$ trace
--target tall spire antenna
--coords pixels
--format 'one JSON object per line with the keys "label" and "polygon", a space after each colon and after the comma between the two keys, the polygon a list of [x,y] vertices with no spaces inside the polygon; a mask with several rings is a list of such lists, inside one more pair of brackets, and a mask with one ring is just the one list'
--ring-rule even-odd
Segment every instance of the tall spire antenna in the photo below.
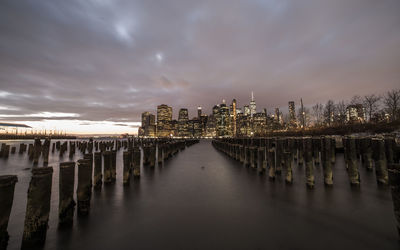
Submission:
{"label": "tall spire antenna", "polygon": [[302,127],[305,128],[305,115],[303,103],[302,98],[301,99],[301,117]]}
{"label": "tall spire antenna", "polygon": [[254,95],[252,90],[251,95],[251,100],[254,101]]}

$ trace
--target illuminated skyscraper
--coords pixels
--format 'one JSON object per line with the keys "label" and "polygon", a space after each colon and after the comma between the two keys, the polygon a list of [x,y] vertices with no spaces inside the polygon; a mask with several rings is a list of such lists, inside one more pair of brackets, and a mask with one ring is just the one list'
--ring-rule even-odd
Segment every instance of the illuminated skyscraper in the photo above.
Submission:
{"label": "illuminated skyscraper", "polygon": [[236,104],[236,99],[233,99],[232,104],[232,110],[231,114],[232,122],[232,134],[235,138],[236,135],[236,131],[237,127],[236,120],[237,114],[236,110],[237,102]]}
{"label": "illuminated skyscraper", "polygon": [[292,129],[293,128],[297,126],[296,122],[296,118],[295,105],[294,101],[289,101],[288,105],[289,111],[289,125]]}
{"label": "illuminated skyscraper", "polygon": [[185,137],[185,136],[189,136],[189,122],[188,113],[188,109],[184,108],[183,108],[179,110],[178,121],[178,136]]}
{"label": "illuminated skyscraper", "polygon": [[365,110],[362,104],[356,104],[352,105],[348,105],[346,108],[346,119],[348,123],[363,123],[366,119],[365,114]]}
{"label": "illuminated skyscraper", "polygon": [[275,108],[275,120],[277,123],[281,123],[281,114],[279,108]]}
{"label": "illuminated skyscraper", "polygon": [[142,115],[142,127],[145,127],[151,125],[155,125],[155,115],[154,115],[149,112],[143,112]]}
{"label": "illuminated skyscraper", "polygon": [[142,136],[148,136],[153,137],[156,135],[155,116],[149,112],[143,112],[142,115],[142,125],[139,129],[139,135]]}
{"label": "illuminated skyscraper", "polygon": [[250,131],[254,132],[250,135],[258,136],[262,136],[265,132],[267,126],[266,121],[266,114],[265,112],[261,112],[253,115],[252,120],[252,130]]}
{"label": "illuminated skyscraper", "polygon": [[200,105],[197,109],[198,114],[198,118],[200,119],[202,114],[202,108]]}
{"label": "illuminated skyscraper", "polygon": [[179,111],[178,117],[178,121],[187,121],[188,119],[188,109],[184,108],[181,108]]}
{"label": "illuminated skyscraper", "polygon": [[250,116],[250,109],[248,105],[245,105],[244,108],[243,112],[245,116]]}
{"label": "illuminated skyscraper", "polygon": [[168,107],[170,106],[163,104],[158,106],[157,107],[157,136],[160,137],[169,137],[172,131],[172,107]]}
{"label": "illuminated skyscraper", "polygon": [[194,137],[200,137],[202,133],[201,123],[200,119],[194,118],[196,119],[189,120],[189,132],[190,132],[189,136]]}
{"label": "illuminated skyscraper", "polygon": [[229,107],[228,108],[226,104],[224,99],[223,103],[219,105],[215,105],[213,108],[213,117],[215,120],[216,132],[217,136],[226,136],[231,134],[230,126],[231,126],[230,122],[230,118]]}
{"label": "illuminated skyscraper", "polygon": [[289,115],[290,121],[296,120],[295,109],[295,105],[294,101],[289,101],[288,105],[289,107]]}
{"label": "illuminated skyscraper", "polygon": [[250,115],[253,116],[256,112],[256,104],[254,99],[254,95],[252,91],[251,96],[250,108],[249,106],[250,110]]}
{"label": "illuminated skyscraper", "polygon": [[224,100],[223,99],[223,103],[220,105],[219,114],[220,112],[221,121],[220,119],[221,123],[219,124],[218,131],[220,136],[225,136],[230,135],[230,124],[229,107],[227,107]]}

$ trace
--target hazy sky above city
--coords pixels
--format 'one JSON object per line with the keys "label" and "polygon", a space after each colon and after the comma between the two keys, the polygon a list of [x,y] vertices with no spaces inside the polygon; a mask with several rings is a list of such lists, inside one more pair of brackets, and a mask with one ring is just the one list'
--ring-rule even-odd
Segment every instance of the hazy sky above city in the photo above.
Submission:
{"label": "hazy sky above city", "polygon": [[355,94],[381,93],[400,86],[400,0],[248,0],[238,1],[158,0],[129,1],[105,0],[29,0],[2,0],[0,4],[0,121],[23,122],[39,128],[57,128],[79,133],[110,132],[133,132],[142,112],[147,111],[155,113],[157,104],[166,103],[173,107],[175,117],[180,107],[187,107],[191,118],[199,104],[208,114],[213,105],[225,99],[230,103],[234,97],[240,107],[247,103],[253,90],[258,109],[280,107],[287,109],[287,102],[292,99],[298,104],[301,96],[306,106],[332,99],[336,100],[349,99]]}

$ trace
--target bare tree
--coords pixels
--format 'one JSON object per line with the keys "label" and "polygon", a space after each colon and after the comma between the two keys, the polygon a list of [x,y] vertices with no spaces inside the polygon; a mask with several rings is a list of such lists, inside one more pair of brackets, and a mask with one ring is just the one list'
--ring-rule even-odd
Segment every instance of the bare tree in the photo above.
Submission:
{"label": "bare tree", "polygon": [[312,111],[314,119],[315,125],[320,126],[322,124],[323,120],[323,108],[324,110],[323,104],[317,103],[312,107]]}
{"label": "bare tree", "polygon": [[311,113],[309,108],[305,107],[303,109],[303,113],[301,109],[299,109],[297,114],[297,118],[300,122],[301,123],[300,126],[303,126],[302,122],[304,118],[304,127],[309,127],[311,122]]}
{"label": "bare tree", "polygon": [[329,127],[333,121],[335,109],[335,104],[333,100],[328,100],[326,104],[325,103],[324,114],[324,118],[325,122]]}
{"label": "bare tree", "polygon": [[398,119],[399,118],[400,106],[400,90],[390,90],[392,91],[388,91],[384,97],[384,102],[386,110],[390,115],[391,122],[392,121],[394,121]]}
{"label": "bare tree", "polygon": [[335,122],[336,122],[341,125],[343,125],[344,124],[346,120],[347,106],[343,100],[336,104],[335,110],[336,108]]}
{"label": "bare tree", "polygon": [[362,106],[363,102],[363,98],[362,100],[361,96],[357,95],[354,95],[350,101],[350,105],[357,105],[361,104]]}
{"label": "bare tree", "polygon": [[370,121],[371,123],[371,119],[376,112],[378,111],[381,98],[381,96],[378,96],[374,94],[370,94],[372,95],[368,95],[364,96],[363,101],[364,107],[366,111],[369,123]]}

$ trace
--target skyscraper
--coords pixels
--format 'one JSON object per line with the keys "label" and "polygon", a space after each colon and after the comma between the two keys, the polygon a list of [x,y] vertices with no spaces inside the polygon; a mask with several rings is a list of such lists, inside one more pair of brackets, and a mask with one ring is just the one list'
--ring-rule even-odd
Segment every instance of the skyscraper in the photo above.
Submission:
{"label": "skyscraper", "polygon": [[200,106],[198,106],[197,110],[198,114],[198,118],[200,119],[202,114],[202,107]]}
{"label": "skyscraper", "polygon": [[246,116],[250,116],[250,109],[248,105],[245,105],[243,111],[244,115]]}
{"label": "skyscraper", "polygon": [[184,108],[182,108],[179,110],[178,121],[178,136],[185,137],[185,136],[189,136],[189,126],[188,109]]}
{"label": "skyscraper", "polygon": [[294,101],[289,101],[288,105],[289,109],[289,116],[291,121],[296,119],[295,112],[295,105]]}
{"label": "skyscraper", "polygon": [[142,127],[145,127],[151,125],[155,125],[155,116],[149,112],[143,112],[142,115]]}
{"label": "skyscraper", "polygon": [[142,136],[148,136],[153,137],[156,135],[155,116],[149,112],[143,112],[142,115],[142,125],[139,129],[139,135]]}
{"label": "skyscraper", "polygon": [[232,134],[235,138],[236,135],[236,131],[237,127],[235,126],[237,126],[236,121],[237,114],[236,110],[237,102],[236,104],[236,99],[233,99],[232,102],[232,110],[231,114],[232,120]]}
{"label": "skyscraper", "polygon": [[225,136],[230,135],[230,125],[229,107],[226,106],[225,100],[223,100],[223,102],[220,106],[219,112],[220,116],[220,123],[218,124],[217,131],[219,136]]}
{"label": "skyscraper", "polygon": [[187,121],[189,119],[188,116],[189,118],[188,113],[188,109],[184,108],[181,108],[179,111],[178,117],[178,121]]}
{"label": "skyscraper", "polygon": [[281,117],[279,108],[275,108],[275,121],[278,123],[282,122],[281,121],[280,117],[281,119]]}
{"label": "skyscraper", "polygon": [[250,115],[253,116],[256,112],[256,104],[254,99],[254,95],[252,91],[251,95],[250,108]]}
{"label": "skyscraper", "polygon": [[301,127],[304,128],[305,128],[305,117],[306,119],[305,115],[306,116],[303,104],[302,97],[301,99],[301,108],[300,113]]}
{"label": "skyscraper", "polygon": [[162,104],[158,106],[157,107],[157,136],[160,137],[169,137],[172,131],[172,108],[167,105],[163,104]]}
{"label": "skyscraper", "polygon": [[253,115],[251,122],[252,123],[251,125],[253,134],[251,134],[257,136],[261,136],[265,133],[266,127],[266,114],[265,112],[261,112]]}
{"label": "skyscraper", "polygon": [[288,105],[289,111],[289,127],[293,128],[296,127],[297,123],[296,125],[296,118],[295,105],[294,101],[289,101]]}

